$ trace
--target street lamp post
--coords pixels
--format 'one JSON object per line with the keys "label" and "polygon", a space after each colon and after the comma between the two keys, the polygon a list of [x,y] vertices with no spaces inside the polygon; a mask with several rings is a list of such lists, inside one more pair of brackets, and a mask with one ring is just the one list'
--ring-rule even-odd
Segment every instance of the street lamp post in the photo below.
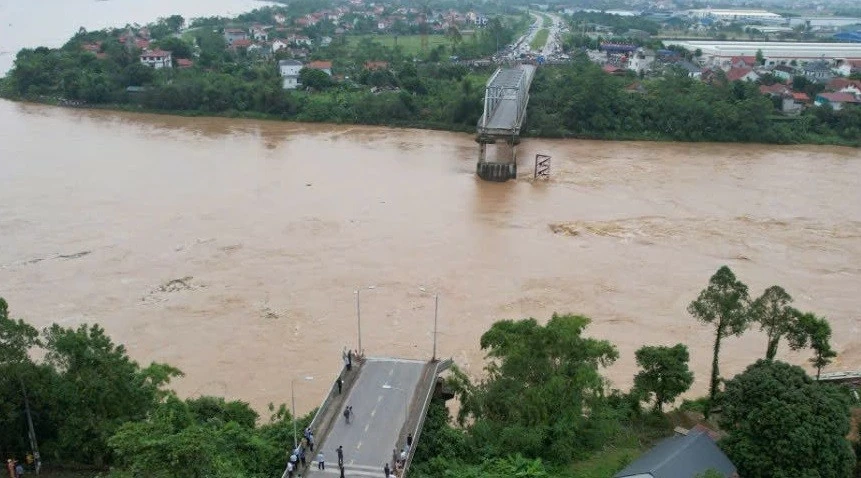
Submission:
{"label": "street lamp post", "polygon": [[362,354],[363,352],[361,340],[361,326],[360,303],[360,294],[363,289],[372,290],[376,288],[376,286],[372,285],[371,286],[361,287],[358,288],[354,291],[356,295],[356,308],[357,316],[358,338],[358,353]]}
{"label": "street lamp post", "polygon": [[[297,420],[295,402],[295,395],[294,391],[296,378],[295,377],[291,379],[291,392],[292,414],[294,442],[294,451],[298,446],[298,439]],[[306,376],[302,378],[307,381],[313,380],[314,376]]]}

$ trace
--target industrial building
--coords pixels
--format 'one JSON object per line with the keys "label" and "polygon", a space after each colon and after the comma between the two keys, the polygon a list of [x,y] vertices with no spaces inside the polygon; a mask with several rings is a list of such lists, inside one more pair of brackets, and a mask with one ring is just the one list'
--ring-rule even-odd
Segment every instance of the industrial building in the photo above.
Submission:
{"label": "industrial building", "polygon": [[699,41],[669,40],[664,42],[667,45],[676,45],[684,48],[692,52],[701,51],[700,62],[703,66],[718,67],[725,69],[730,68],[733,57],[754,56],[761,51],[767,65],[795,64],[801,66],[814,61],[840,62],[861,60],[861,43],[820,43],[774,42],[707,41]]}
{"label": "industrial building", "polygon": [[715,9],[707,8],[705,9],[696,9],[687,11],[689,15],[695,18],[706,19],[710,19],[727,22],[746,22],[777,23],[783,23],[786,21],[781,15],[763,10],[747,10],[725,9]]}

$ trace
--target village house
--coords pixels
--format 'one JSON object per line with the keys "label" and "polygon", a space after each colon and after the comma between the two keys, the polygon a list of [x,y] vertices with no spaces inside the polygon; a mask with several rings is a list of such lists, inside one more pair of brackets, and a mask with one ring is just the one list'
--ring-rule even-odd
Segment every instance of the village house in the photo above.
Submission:
{"label": "village house", "polygon": [[756,65],[756,56],[733,56],[729,64],[729,68],[754,68]]}
{"label": "village house", "polygon": [[248,50],[254,43],[249,39],[235,39],[228,47],[231,51],[236,52],[240,50],[240,49],[244,49]]}
{"label": "village house", "polygon": [[332,61],[316,60],[317,61],[312,61],[307,64],[306,68],[319,70],[325,73],[330,76],[332,76]]}
{"label": "village house", "polygon": [[830,106],[835,111],[839,111],[843,109],[848,105],[855,106],[861,104],[861,100],[855,95],[851,93],[821,93],[816,95],[815,104],[818,106]]}
{"label": "village house", "polygon": [[844,78],[833,78],[828,84],[825,89],[830,92],[850,93],[856,95],[861,95],[861,81],[857,80],[851,80]]}
{"label": "village house", "polygon": [[751,82],[756,81],[761,77],[757,73],[750,68],[746,67],[740,68],[731,68],[726,74],[727,79],[729,82],[738,81],[746,81]]}
{"label": "village house", "polygon": [[676,435],[660,442],[647,452],[635,460],[621,471],[614,475],[614,478],[675,478],[700,476],[710,470],[717,472],[716,476],[727,478],[737,478],[738,474],[735,466],[720,449],[715,442],[717,434],[704,427],[695,428],[689,431],[681,431]]}
{"label": "village house", "polygon": [[300,86],[299,77],[299,73],[303,66],[301,61],[289,59],[291,60],[282,60],[278,62],[280,76],[282,77],[282,89],[295,89]]}
{"label": "village house", "polygon": [[698,66],[688,61],[684,60],[675,63],[675,67],[682,69],[690,78],[699,79],[702,74],[702,69]]}
{"label": "village house", "polygon": [[813,81],[822,83],[826,83],[832,79],[834,75],[833,74],[830,65],[825,61],[820,60],[807,63],[803,68],[803,73],[805,77]]}
{"label": "village house", "polygon": [[776,77],[784,81],[790,81],[795,74],[795,68],[791,66],[787,65],[778,65],[771,70],[771,74]]}
{"label": "village house", "polygon": [[224,31],[224,37],[226,42],[228,46],[232,46],[235,41],[242,40],[248,40],[248,35],[245,30],[241,29],[233,28],[226,28]]}
{"label": "village house", "polygon": [[189,59],[181,58],[180,58],[176,60],[176,64],[178,68],[183,69],[191,68],[193,65],[193,61]]}
{"label": "village house", "polygon": [[144,50],[140,55],[140,63],[155,69],[168,68],[172,68],[172,55],[170,51],[156,50]]}
{"label": "village house", "polygon": [[263,27],[256,27],[251,29],[251,38],[255,41],[264,42],[268,41],[269,37],[267,30]]}
{"label": "village house", "polygon": [[288,47],[287,43],[279,39],[275,39],[271,44],[271,49],[272,53],[275,53],[279,51]]}

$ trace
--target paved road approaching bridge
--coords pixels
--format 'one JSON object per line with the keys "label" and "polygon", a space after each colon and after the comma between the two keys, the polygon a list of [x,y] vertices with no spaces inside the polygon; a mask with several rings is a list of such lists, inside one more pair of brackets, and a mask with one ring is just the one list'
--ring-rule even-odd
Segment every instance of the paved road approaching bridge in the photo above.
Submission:
{"label": "paved road approaching bridge", "polygon": [[[338,417],[321,446],[326,459],[326,472],[316,470],[316,462],[309,470],[307,477],[324,478],[339,475],[336,450],[339,445],[344,448],[345,477],[382,477],[384,464],[392,460],[392,450],[396,444],[416,388],[427,362],[409,360],[368,358],[362,366],[360,374],[339,412]],[[342,415],[345,406],[352,406],[354,415],[349,426]]]}

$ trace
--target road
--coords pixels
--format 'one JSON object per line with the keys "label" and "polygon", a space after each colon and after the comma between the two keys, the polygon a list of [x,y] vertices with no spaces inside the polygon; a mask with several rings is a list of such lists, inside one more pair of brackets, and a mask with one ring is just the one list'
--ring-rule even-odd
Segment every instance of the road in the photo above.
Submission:
{"label": "road", "polygon": [[543,14],[550,18],[551,22],[549,26],[545,26],[549,31],[548,39],[545,44],[537,50],[531,49],[531,43],[538,31],[545,27],[543,25],[543,17],[535,13],[530,14],[536,19],[527,32],[513,43],[494,56],[493,60],[497,62],[506,62],[515,61],[524,57],[528,57],[543,56],[547,59],[553,59],[562,53],[561,36],[565,29],[565,25],[563,19],[557,15],[551,14]]}
{"label": "road", "polygon": [[382,477],[384,464],[391,461],[394,448],[414,394],[426,363],[419,361],[368,358],[363,365],[357,381],[353,386],[344,406],[352,406],[354,415],[349,426],[343,417],[343,406],[339,412],[338,419],[321,445],[326,459],[326,468],[324,472],[316,469],[316,463],[306,477],[325,478],[339,475],[336,450],[337,446],[343,446],[346,477]]}

